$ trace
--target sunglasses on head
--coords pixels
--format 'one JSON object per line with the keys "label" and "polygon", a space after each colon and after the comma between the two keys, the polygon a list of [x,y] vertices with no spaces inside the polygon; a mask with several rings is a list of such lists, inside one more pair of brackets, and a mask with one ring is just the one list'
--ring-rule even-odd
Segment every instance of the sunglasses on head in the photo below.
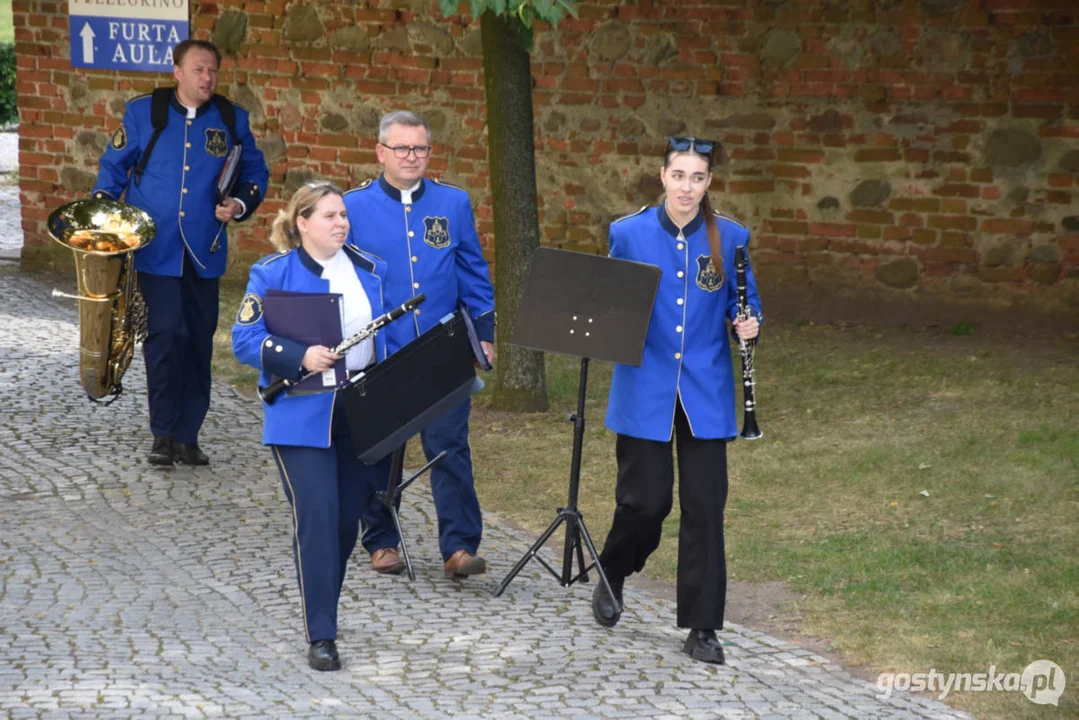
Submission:
{"label": "sunglasses on head", "polygon": [[711,140],[689,137],[670,137],[667,148],[667,152],[686,152],[691,150],[703,156],[711,158],[714,148],[715,143]]}

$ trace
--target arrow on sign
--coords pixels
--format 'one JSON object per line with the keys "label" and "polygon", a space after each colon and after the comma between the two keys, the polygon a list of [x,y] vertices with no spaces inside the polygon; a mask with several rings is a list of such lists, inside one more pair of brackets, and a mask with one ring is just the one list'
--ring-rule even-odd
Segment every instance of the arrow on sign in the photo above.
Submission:
{"label": "arrow on sign", "polygon": [[92,64],[94,60],[94,48],[93,41],[95,34],[88,23],[84,23],[83,27],[79,34],[83,42],[83,55],[84,63],[88,64]]}

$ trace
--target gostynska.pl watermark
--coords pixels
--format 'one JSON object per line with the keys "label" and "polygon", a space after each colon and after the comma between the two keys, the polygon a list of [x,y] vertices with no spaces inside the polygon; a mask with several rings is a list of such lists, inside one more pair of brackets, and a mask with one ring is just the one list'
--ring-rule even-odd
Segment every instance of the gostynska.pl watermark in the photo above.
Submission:
{"label": "gostynska.pl watermark", "polygon": [[889,698],[894,690],[938,693],[937,698],[943,700],[953,692],[1020,692],[1033,703],[1041,705],[1048,704],[1057,705],[1066,683],[1064,672],[1056,663],[1048,660],[1038,660],[1031,663],[1020,673],[997,672],[996,665],[990,665],[987,672],[967,673],[943,673],[933,669],[926,673],[881,673],[877,679],[877,685],[881,690],[880,699]]}

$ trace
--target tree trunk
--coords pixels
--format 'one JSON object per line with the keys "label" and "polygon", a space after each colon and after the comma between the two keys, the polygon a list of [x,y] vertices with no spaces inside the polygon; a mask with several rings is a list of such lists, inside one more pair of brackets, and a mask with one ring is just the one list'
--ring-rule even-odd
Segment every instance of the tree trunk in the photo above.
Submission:
{"label": "tree trunk", "polygon": [[489,11],[481,17],[481,26],[487,112],[490,179],[494,206],[496,307],[498,315],[497,350],[497,384],[493,405],[499,409],[519,412],[542,411],[548,408],[543,353],[510,344],[524,287],[534,251],[540,246],[539,236],[534,148],[530,55],[517,44],[509,23],[518,21],[500,17]]}

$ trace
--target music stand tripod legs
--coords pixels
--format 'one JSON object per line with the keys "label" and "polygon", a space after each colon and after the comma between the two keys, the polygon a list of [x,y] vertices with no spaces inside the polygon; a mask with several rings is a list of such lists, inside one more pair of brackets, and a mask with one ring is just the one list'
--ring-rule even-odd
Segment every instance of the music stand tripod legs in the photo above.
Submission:
{"label": "music stand tripod legs", "polygon": [[[559,508],[557,517],[521,558],[493,593],[494,597],[500,596],[531,559],[535,558],[564,588],[578,581],[589,582],[588,571],[594,567],[613,603],[621,612],[621,605],[615,595],[600,561],[597,551],[577,506],[585,421],[585,408],[588,365],[589,359],[581,359],[577,412],[569,418],[574,424],[574,438],[568,502],[566,508]],[[563,563],[561,573],[557,572],[537,553],[563,522],[566,524],[566,536],[563,552]],[[590,554],[593,563],[585,567],[582,544],[582,539]],[[580,570],[577,575],[573,575],[573,558],[575,551]]]}
{"label": "music stand tripod legs", "polygon": [[406,539],[400,522],[398,507],[402,492],[418,478],[433,467],[445,457],[447,451],[442,451],[413,474],[406,480],[398,483],[398,478],[403,477],[403,464],[406,444],[401,444],[392,454],[390,470],[386,489],[376,491],[376,499],[384,504],[389,510],[400,541],[401,550],[405,563],[409,579],[415,581],[415,574],[408,551]]}

